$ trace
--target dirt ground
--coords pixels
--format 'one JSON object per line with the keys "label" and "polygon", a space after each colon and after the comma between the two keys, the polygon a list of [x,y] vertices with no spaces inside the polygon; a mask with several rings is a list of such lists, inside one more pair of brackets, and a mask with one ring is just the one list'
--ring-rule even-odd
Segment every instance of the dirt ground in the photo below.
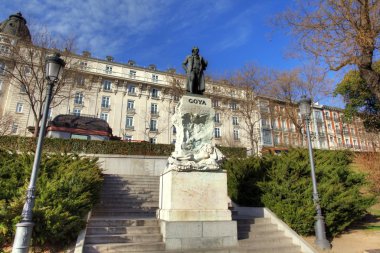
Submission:
{"label": "dirt ground", "polygon": [[[346,232],[342,234],[338,237],[334,238],[332,242],[332,249],[327,251],[320,250],[319,252],[336,253],[361,253],[365,252],[372,253],[380,253],[380,215],[367,215],[363,220],[351,226]],[[305,237],[304,239],[314,246],[314,237]],[[367,226],[372,226],[378,228],[372,230],[368,229]],[[315,246],[316,250],[318,248]]]}

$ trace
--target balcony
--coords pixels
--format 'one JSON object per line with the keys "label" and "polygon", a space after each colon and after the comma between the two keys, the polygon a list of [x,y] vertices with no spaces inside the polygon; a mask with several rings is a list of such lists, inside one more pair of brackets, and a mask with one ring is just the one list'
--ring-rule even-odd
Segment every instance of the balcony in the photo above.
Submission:
{"label": "balcony", "polygon": [[333,118],[335,122],[339,122],[339,117],[335,117]]}
{"label": "balcony", "polygon": [[158,129],[156,128],[150,128],[149,130],[150,132],[154,132],[154,133],[158,132]]}
{"label": "balcony", "polygon": [[343,130],[343,134],[345,135],[349,135],[349,131],[347,130]]}
{"label": "balcony", "polygon": [[107,111],[111,110],[111,106],[108,104],[101,104],[101,108],[102,110]]}
{"label": "balcony", "polygon": [[218,126],[222,126],[222,123],[219,121],[213,123],[215,124],[213,125]]}
{"label": "balcony", "polygon": [[127,108],[127,114],[135,114],[136,112],[135,108]]}
{"label": "balcony", "polygon": [[151,117],[159,117],[159,112],[157,111],[151,111]]}
{"label": "balcony", "polygon": [[125,125],[125,129],[128,130],[133,131],[134,130],[134,126],[127,125],[126,127]]}
{"label": "balcony", "polygon": [[345,147],[348,148],[353,148],[353,145],[351,144],[345,144]]}

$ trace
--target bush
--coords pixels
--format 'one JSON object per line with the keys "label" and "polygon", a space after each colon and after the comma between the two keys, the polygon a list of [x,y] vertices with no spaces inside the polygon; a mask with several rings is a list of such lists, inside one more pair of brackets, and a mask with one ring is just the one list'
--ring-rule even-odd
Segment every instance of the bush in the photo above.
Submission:
{"label": "bush", "polygon": [[[117,141],[93,141],[74,139],[56,139],[46,138],[44,142],[43,152],[60,153],[76,153],[99,154],[109,154],[132,155],[170,156],[174,149],[174,145],[166,144],[153,144],[145,142],[137,143]],[[0,148],[13,151],[34,152],[36,145],[36,139],[31,137],[9,136],[2,136],[0,139]],[[218,147],[226,157],[245,157],[246,153],[245,148],[222,147]]]}
{"label": "bush", "polygon": [[[91,209],[98,199],[102,181],[101,171],[98,166],[96,159],[81,158],[76,155],[43,155],[37,182],[35,206],[33,210],[33,220],[35,223],[33,230],[33,245],[47,245],[62,246],[74,241],[80,230],[84,228],[85,224],[84,217]],[[3,245],[12,241],[14,236],[15,229],[14,225],[21,220],[21,214],[33,162],[33,154],[22,154],[18,155],[0,150],[0,195],[0,243]]]}
{"label": "bush", "polygon": [[228,160],[224,162],[222,168],[227,171],[228,180],[227,181],[228,189],[228,193],[231,199],[236,203],[240,205],[249,206],[262,206],[261,198],[262,192],[257,183],[263,181],[265,177],[265,171],[268,166],[268,160],[253,156],[245,159],[233,158]]}
{"label": "bush", "polygon": [[[287,153],[283,153],[279,156],[272,155],[268,155],[266,159],[272,160],[268,169],[267,176],[267,181],[260,182],[258,183],[264,193],[262,197],[263,204],[274,212],[297,232],[303,235],[314,234],[314,217],[316,213],[312,198],[312,185],[310,173],[309,159],[307,150],[295,149]],[[320,197],[320,203],[327,227],[327,234],[332,237],[341,232],[354,221],[362,217],[366,211],[374,202],[374,198],[363,196],[360,191],[366,182],[363,175],[352,171],[348,168],[351,161],[352,153],[345,151],[325,151],[317,150],[315,153],[316,177],[318,184],[318,190]]]}

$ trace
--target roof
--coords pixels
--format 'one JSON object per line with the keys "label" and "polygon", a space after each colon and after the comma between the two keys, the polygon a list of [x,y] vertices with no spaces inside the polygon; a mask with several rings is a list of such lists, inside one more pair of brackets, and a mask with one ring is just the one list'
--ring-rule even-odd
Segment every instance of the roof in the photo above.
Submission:
{"label": "roof", "polygon": [[111,129],[106,121],[98,118],[82,116],[70,115],[58,115],[51,121],[50,121],[48,126],[57,127],[73,128],[78,129],[88,130],[103,131],[108,133],[112,135],[112,129]]}
{"label": "roof", "polygon": [[0,23],[0,32],[6,34],[7,34],[18,37],[26,41],[27,42],[31,42],[31,37],[30,32],[26,24],[27,24],[26,20],[25,19],[20,12],[17,13],[9,16],[9,18]]}

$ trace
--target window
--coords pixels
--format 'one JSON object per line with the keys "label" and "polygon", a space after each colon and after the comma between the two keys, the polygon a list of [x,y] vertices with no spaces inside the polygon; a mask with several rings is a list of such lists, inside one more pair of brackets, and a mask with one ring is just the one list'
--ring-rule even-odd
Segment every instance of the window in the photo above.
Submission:
{"label": "window", "polygon": [[81,112],[81,110],[79,109],[74,109],[73,111],[73,115],[78,116],[80,116]]}
{"label": "window", "polygon": [[1,62],[0,63],[0,75],[4,75],[5,73],[6,66],[5,63]]}
{"label": "window", "polygon": [[152,99],[153,98],[158,98],[158,91],[159,93],[158,89],[154,88],[153,88],[151,92]]}
{"label": "window", "polygon": [[24,74],[27,75],[31,75],[32,71],[30,67],[28,66],[24,66]]}
{"label": "window", "polygon": [[2,90],[3,84],[3,80],[0,80],[0,92]]}
{"label": "window", "polygon": [[157,142],[156,138],[150,138],[149,141],[150,143],[155,144],[156,144],[156,140]]}
{"label": "window", "polygon": [[4,45],[0,45],[0,53],[5,54],[9,54],[10,52],[10,51],[9,47]]}
{"label": "window", "polygon": [[101,113],[100,115],[100,119],[105,120],[107,123],[108,121],[109,114],[107,113]]}
{"label": "window", "polygon": [[132,70],[130,70],[129,73],[129,77],[133,79],[137,78],[136,77],[136,71]]}
{"label": "window", "polygon": [[109,108],[110,106],[110,97],[106,96],[104,96],[102,97],[101,106],[103,108]]}
{"label": "window", "polygon": [[135,89],[136,89],[134,85],[130,85],[128,88],[128,94],[135,94]]}
{"label": "window", "polygon": [[330,142],[334,142],[333,137],[331,135],[329,139],[330,139]]}
{"label": "window", "polygon": [[87,64],[88,66],[87,62],[82,61],[80,62],[79,63],[79,67],[82,69],[87,69]]}
{"label": "window", "polygon": [[85,77],[82,75],[76,75],[75,79],[74,80],[75,84],[79,86],[83,86],[85,83]]}
{"label": "window", "polygon": [[153,103],[151,105],[151,114],[158,114],[158,108],[157,104]]}
{"label": "window", "polygon": [[133,117],[127,116],[126,119],[126,128],[133,128]]}
{"label": "window", "polygon": [[269,123],[268,119],[262,118],[261,121],[263,129],[264,128],[269,128]]}
{"label": "window", "polygon": [[219,101],[217,100],[213,100],[212,102],[212,106],[215,108],[219,107]]}
{"label": "window", "polygon": [[272,145],[272,135],[270,130],[264,130],[262,131],[263,137],[263,144],[266,145]]}
{"label": "window", "polygon": [[13,134],[17,134],[18,130],[18,125],[15,123],[12,124],[11,133]]}
{"label": "window", "polygon": [[80,92],[76,92],[74,99],[74,104],[81,105],[83,104],[83,94]]}
{"label": "window", "polygon": [[133,136],[131,135],[125,135],[124,140],[125,140],[129,142],[133,140]]}
{"label": "window", "polygon": [[233,131],[233,136],[234,140],[239,140],[239,130],[235,129]]}
{"label": "window", "polygon": [[134,108],[134,100],[128,100],[127,105],[127,110],[133,110]]}
{"label": "window", "polygon": [[238,117],[234,116],[232,118],[232,124],[235,126],[239,125],[238,121]]}
{"label": "window", "polygon": [[283,120],[282,123],[282,128],[285,130],[287,130],[287,124],[286,120]]}
{"label": "window", "polygon": [[104,80],[103,83],[103,90],[106,91],[111,91],[112,86],[112,82],[109,80]]}
{"label": "window", "polygon": [[152,119],[151,121],[150,119],[150,131],[157,131],[157,120]]}
{"label": "window", "polygon": [[172,130],[173,128],[173,134],[176,134],[177,130],[176,132],[176,128],[173,124]]}
{"label": "window", "polygon": [[237,110],[237,103],[235,102],[231,102],[230,105],[230,109],[235,110]]}
{"label": "window", "polygon": [[289,137],[288,136],[284,136],[284,144],[289,145]]}
{"label": "window", "polygon": [[279,144],[279,136],[278,135],[274,135],[274,144],[275,146]]}
{"label": "window", "polygon": [[17,102],[16,109],[16,113],[22,113],[23,111],[23,104],[19,102],[18,104]]}
{"label": "window", "polygon": [[20,84],[20,93],[26,93],[27,91],[27,86],[24,84]]}
{"label": "window", "polygon": [[214,128],[214,137],[216,138],[220,138],[221,136],[220,128]]}
{"label": "window", "polygon": [[215,122],[216,123],[220,123],[220,113],[215,113],[214,123]]}
{"label": "window", "polygon": [[157,83],[158,81],[158,75],[154,74],[152,74],[152,82],[153,82]]}
{"label": "window", "polygon": [[112,74],[112,66],[107,65],[105,69],[105,73],[110,74]]}
{"label": "window", "polygon": [[332,128],[332,126],[329,122],[328,127],[328,129],[331,130]]}

